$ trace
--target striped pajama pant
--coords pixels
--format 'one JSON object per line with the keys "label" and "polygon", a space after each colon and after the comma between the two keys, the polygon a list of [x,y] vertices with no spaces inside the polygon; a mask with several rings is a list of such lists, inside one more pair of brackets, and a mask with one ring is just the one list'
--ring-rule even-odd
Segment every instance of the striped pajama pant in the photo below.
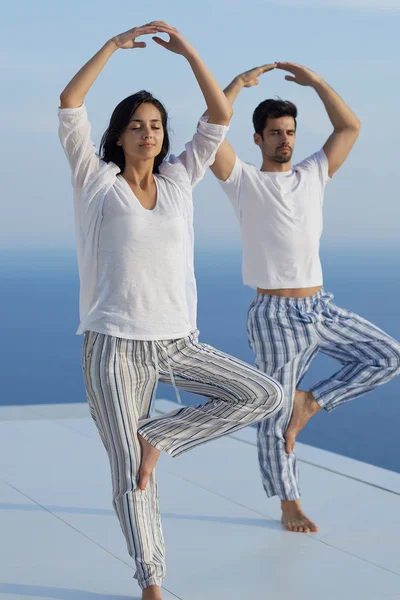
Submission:
{"label": "striped pajama pant", "polygon": [[[137,431],[153,445],[175,457],[206,442],[234,432],[244,427],[275,415],[283,405],[282,387],[270,377],[243,362],[197,341],[198,331],[184,338],[158,342],[123,339],[88,331],[84,339],[82,363],[89,407],[110,460],[113,494],[113,504],[126,539],[129,554],[134,558],[136,565],[135,577],[142,588],[152,585],[160,585],[165,575],[164,544],[161,525],[157,488],[154,471],[145,491],[140,490],[137,486],[141,454]],[[209,399],[202,405],[184,407],[157,418],[150,417],[153,394],[158,379],[166,384],[172,382],[182,389],[205,396]]]}
{"label": "striped pajama pant", "polygon": [[258,453],[263,485],[268,497],[276,495],[283,500],[295,500],[299,498],[298,470],[295,453],[286,454],[284,435],[289,424],[292,412],[294,394],[314,357],[319,351],[341,362],[341,368],[329,378],[314,385],[310,390],[320,406],[329,411],[387,382],[400,372],[400,344],[376,326],[346,309],[339,308],[331,302],[333,295],[321,289],[317,294],[301,299],[262,294],[258,293],[250,306],[248,314],[248,335],[250,345],[256,355],[256,367],[281,383],[284,391],[284,408],[270,420],[258,423]]}

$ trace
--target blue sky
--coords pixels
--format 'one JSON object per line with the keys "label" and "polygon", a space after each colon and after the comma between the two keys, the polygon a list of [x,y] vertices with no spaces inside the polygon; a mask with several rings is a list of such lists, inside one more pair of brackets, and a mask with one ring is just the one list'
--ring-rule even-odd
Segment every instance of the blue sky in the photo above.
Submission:
{"label": "blue sky", "polygon": [[[3,210],[0,225],[0,246],[11,248],[68,248],[74,245],[72,201],[68,167],[57,137],[57,110],[59,93],[77,70],[114,34],[155,19],[162,19],[179,28],[198,50],[223,87],[237,74],[253,66],[276,60],[289,60],[304,64],[322,75],[346,100],[363,122],[361,135],[349,159],[326,189],[324,238],[326,243],[374,247],[387,244],[399,245],[398,145],[400,138],[399,98],[400,94],[400,49],[397,41],[400,28],[400,0],[251,0],[155,1],[129,2],[124,0],[87,2],[72,0],[67,2],[10,2],[2,11],[2,33],[0,43],[0,66],[2,89],[0,118]],[[118,51],[108,63],[86,99],[96,144],[115,105],[123,98],[139,89],[149,89],[166,104],[171,118],[173,152],[178,153],[194,131],[197,119],[204,109],[201,93],[185,60],[155,45],[149,37],[147,50]],[[299,108],[298,133],[295,160],[300,160],[320,148],[330,133],[331,127],[322,105],[314,91],[285,81],[283,72],[277,71],[263,76],[258,87],[243,91],[236,104],[229,139],[240,157],[260,166],[260,155],[252,140],[251,114],[256,105],[264,98],[278,96],[294,101]],[[195,222],[198,247],[239,245],[238,227],[229,203],[212,174],[208,174],[195,191]]]}

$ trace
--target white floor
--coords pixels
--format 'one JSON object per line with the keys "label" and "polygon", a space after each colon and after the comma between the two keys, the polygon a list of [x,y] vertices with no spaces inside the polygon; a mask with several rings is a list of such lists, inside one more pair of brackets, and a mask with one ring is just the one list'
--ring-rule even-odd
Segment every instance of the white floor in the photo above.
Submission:
{"label": "white floor", "polygon": [[[309,535],[284,532],[280,526],[278,501],[266,499],[259,480],[254,429],[247,430],[204,446],[175,460],[163,455],[158,470],[164,530],[167,546],[167,574],[164,599],[205,600],[391,600],[400,599],[400,475],[298,443],[304,504],[308,514],[320,525],[321,533]],[[107,458],[85,404],[0,408],[0,599],[115,600],[140,599],[140,592],[132,577],[134,570],[115,516],[111,508],[109,471]],[[157,410],[165,412],[177,406],[165,401],[157,401]]]}

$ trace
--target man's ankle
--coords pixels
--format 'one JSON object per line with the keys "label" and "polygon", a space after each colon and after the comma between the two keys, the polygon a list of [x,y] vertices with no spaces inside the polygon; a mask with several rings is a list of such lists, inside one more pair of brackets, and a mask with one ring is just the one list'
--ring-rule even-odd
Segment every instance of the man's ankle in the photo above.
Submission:
{"label": "man's ankle", "polygon": [[306,392],[308,398],[310,402],[310,406],[312,407],[315,412],[317,412],[321,410],[321,407],[313,395],[313,394],[310,390]]}
{"label": "man's ankle", "polygon": [[293,500],[281,500],[281,505],[282,509],[296,506],[296,507],[300,508],[300,499],[297,499]]}

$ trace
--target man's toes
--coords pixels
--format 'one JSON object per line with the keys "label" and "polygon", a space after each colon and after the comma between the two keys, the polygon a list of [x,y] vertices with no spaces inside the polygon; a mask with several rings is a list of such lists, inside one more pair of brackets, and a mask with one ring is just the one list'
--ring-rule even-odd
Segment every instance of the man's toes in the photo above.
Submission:
{"label": "man's toes", "polygon": [[291,525],[290,521],[288,522],[284,521],[282,517],[281,521],[282,525],[286,530],[291,531]]}
{"label": "man's toes", "polygon": [[316,532],[318,531],[318,527],[312,522],[308,520],[307,521],[304,526],[308,533],[309,532]]}

